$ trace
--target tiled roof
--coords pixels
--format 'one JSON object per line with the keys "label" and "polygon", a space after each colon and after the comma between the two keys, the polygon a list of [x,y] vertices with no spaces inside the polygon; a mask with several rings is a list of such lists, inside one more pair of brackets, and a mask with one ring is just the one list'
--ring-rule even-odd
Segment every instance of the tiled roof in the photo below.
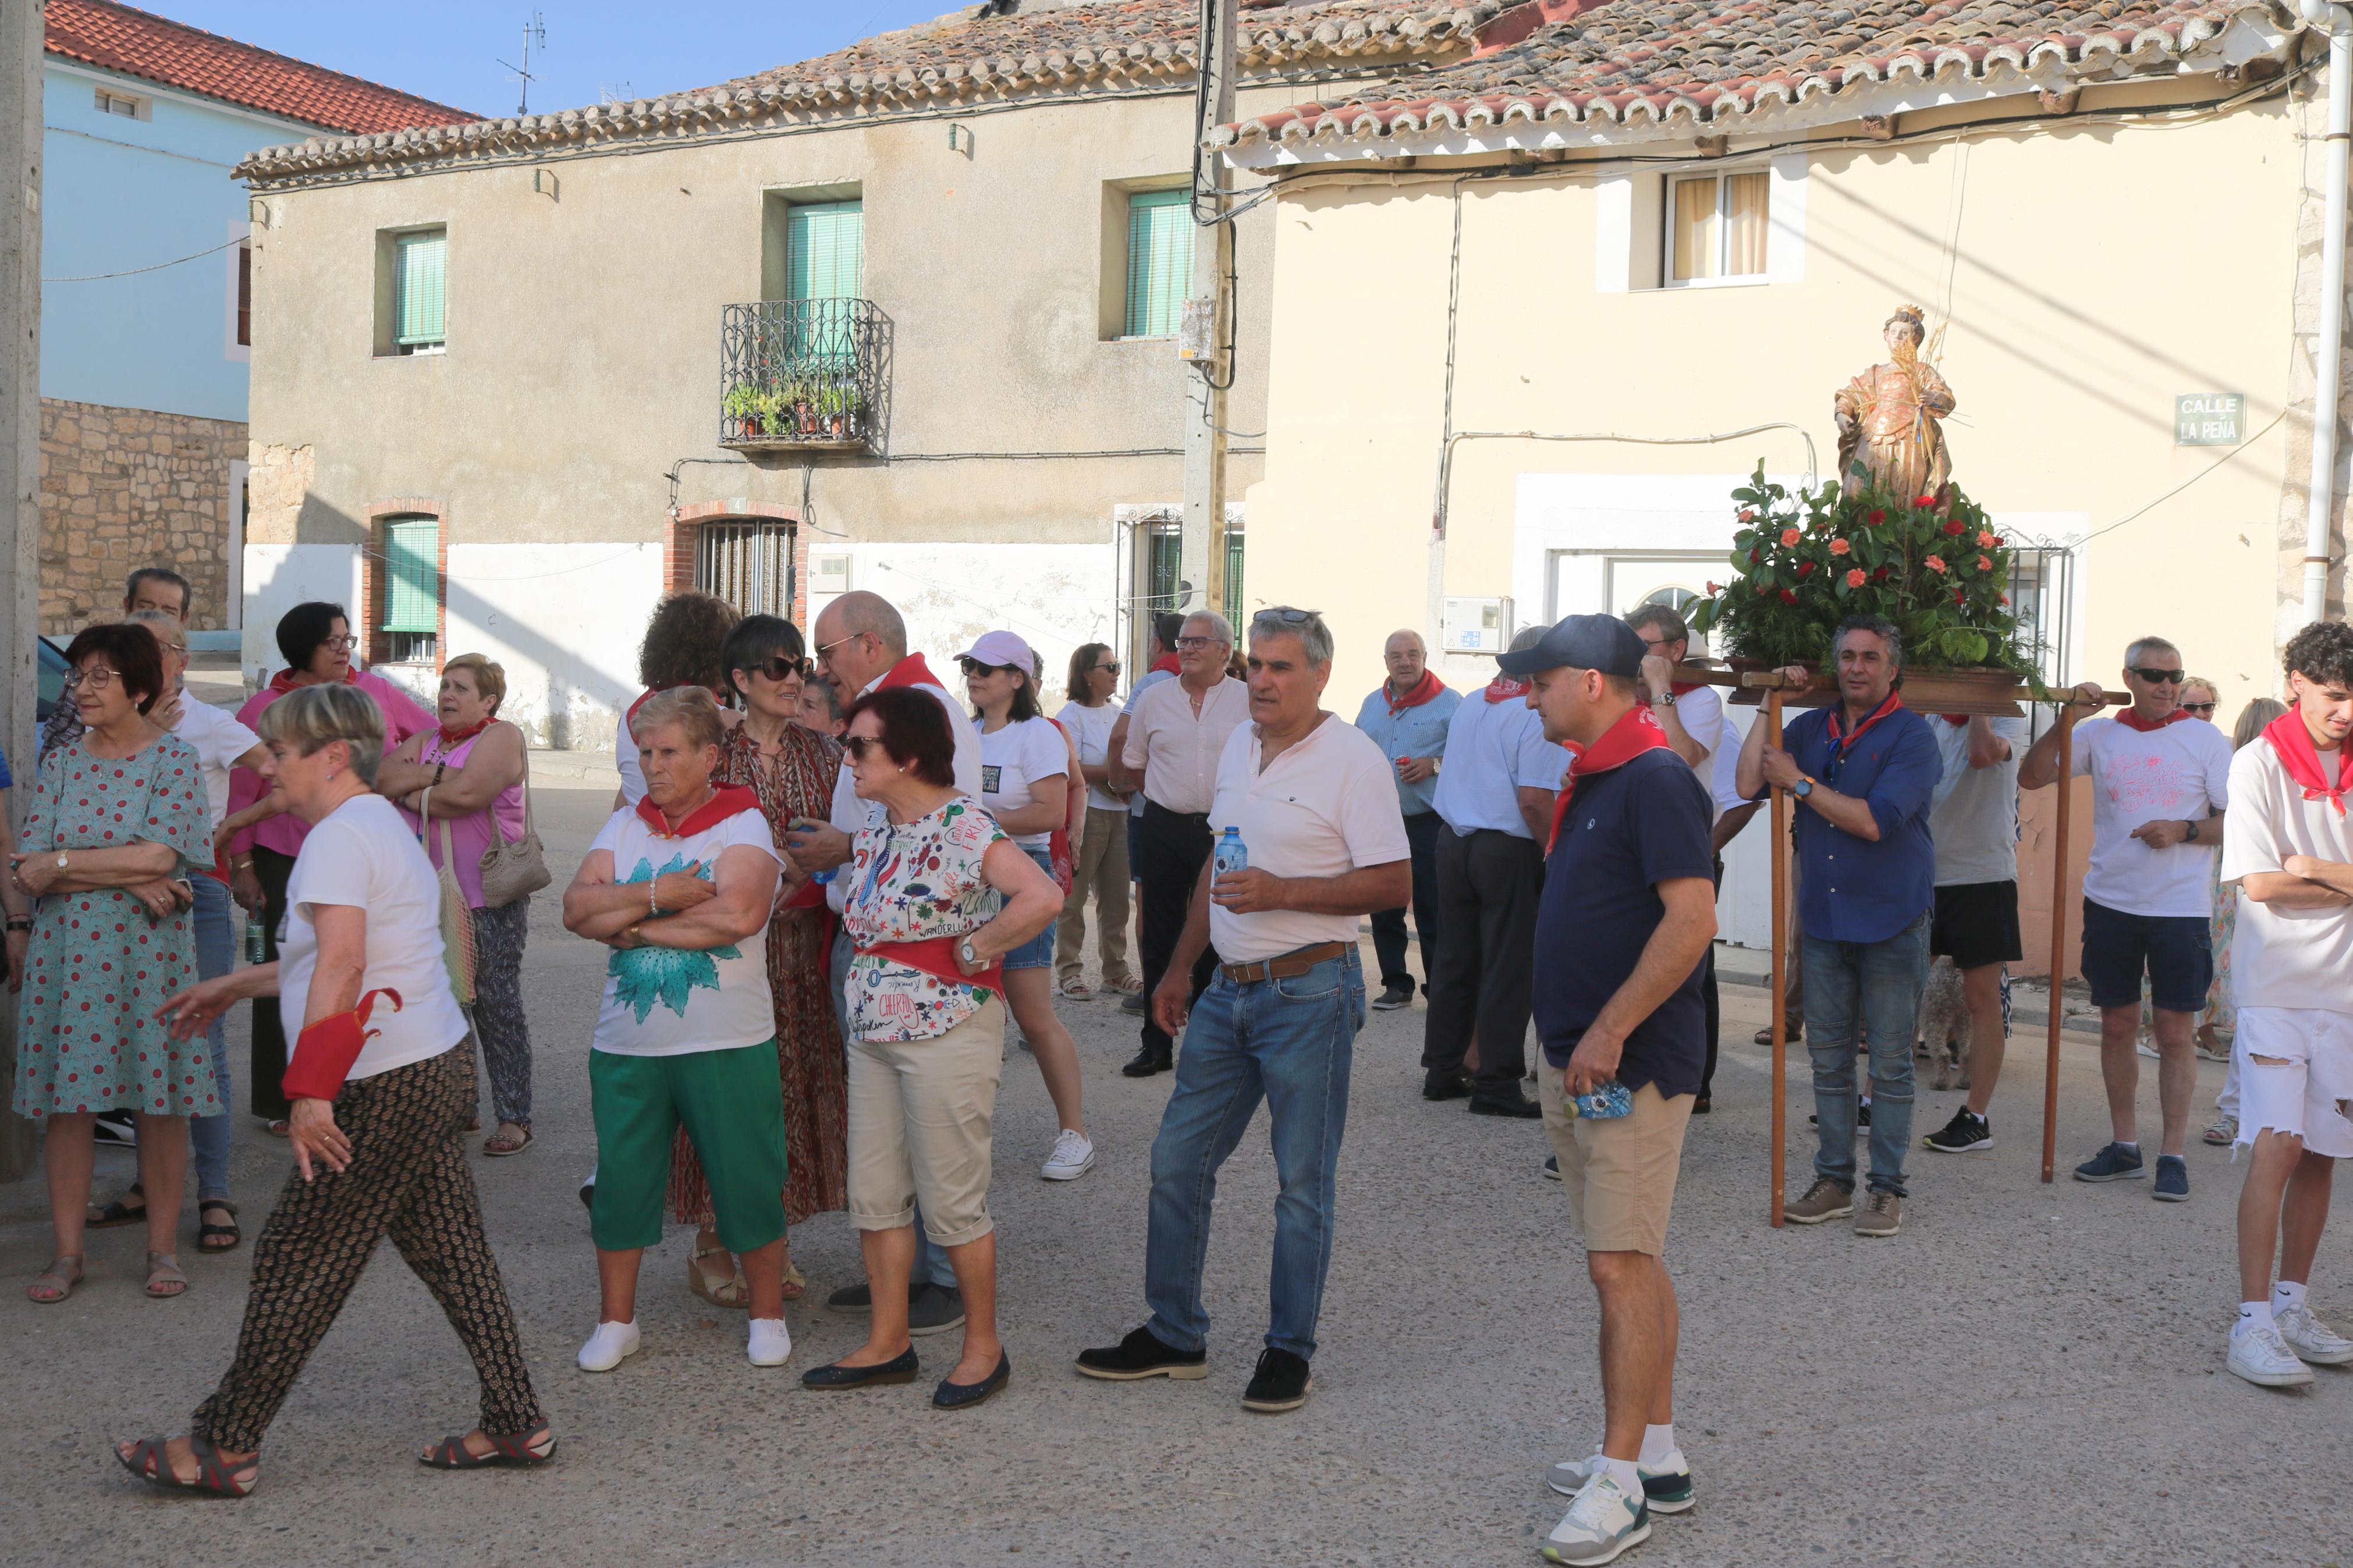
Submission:
{"label": "tiled roof", "polygon": [[[867,117],[946,114],[1050,97],[1171,89],[1192,83],[1198,0],[1026,0],[1010,15],[983,16],[976,3],[929,23],[877,36],[834,54],[670,97],[343,141],[318,140],[256,153],[237,173],[263,182],[362,176],[375,168],[423,162],[455,164],[576,144],[806,125]],[[1504,8],[1493,0],[1242,0],[1238,52],[1242,71],[1256,76],[1391,70],[1409,62],[1461,58],[1469,53],[1474,31]]]}
{"label": "tiled roof", "polygon": [[1693,127],[1725,127],[1751,113],[1862,85],[1909,79],[1976,80],[2004,66],[2021,73],[2055,68],[2069,78],[2114,68],[2166,69],[2206,51],[2238,22],[2270,38],[2298,29],[2295,5],[2273,0],[1526,0],[1485,25],[1474,56],[1338,106],[1306,102],[1218,129],[1211,145],[1339,143],[1398,136],[1444,134],[1512,124],[1662,125],[1680,116]]}
{"label": "tiled roof", "polygon": [[473,114],[201,30],[107,0],[49,0],[45,11],[46,51],[83,64],[334,131],[357,134],[474,120]]}

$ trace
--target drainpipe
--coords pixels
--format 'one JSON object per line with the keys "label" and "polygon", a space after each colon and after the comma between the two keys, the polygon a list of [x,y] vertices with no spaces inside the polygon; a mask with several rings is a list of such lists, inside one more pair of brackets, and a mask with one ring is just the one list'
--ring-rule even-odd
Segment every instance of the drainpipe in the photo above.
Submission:
{"label": "drainpipe", "polygon": [[2348,139],[2353,139],[2353,8],[2319,0],[2299,0],[2303,19],[2328,34],[2329,119],[2327,135],[2326,215],[2323,239],[2320,322],[2317,341],[2312,464],[2308,504],[2304,606],[2306,625],[2324,619],[2329,571],[2338,421],[2346,266],[2346,233],[2348,177]]}

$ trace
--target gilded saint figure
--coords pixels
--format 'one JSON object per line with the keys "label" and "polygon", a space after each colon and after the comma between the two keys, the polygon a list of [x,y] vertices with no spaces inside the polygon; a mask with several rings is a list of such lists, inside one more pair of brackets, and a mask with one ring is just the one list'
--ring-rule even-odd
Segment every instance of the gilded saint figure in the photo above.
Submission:
{"label": "gilded saint figure", "polygon": [[1892,358],[1858,374],[1834,398],[1840,476],[1848,490],[1870,489],[1900,498],[1941,496],[1952,475],[1940,420],[1956,407],[1954,395],[1942,375],[1917,353],[1926,338],[1923,311],[1916,306],[1904,305],[1884,323],[1884,338]]}

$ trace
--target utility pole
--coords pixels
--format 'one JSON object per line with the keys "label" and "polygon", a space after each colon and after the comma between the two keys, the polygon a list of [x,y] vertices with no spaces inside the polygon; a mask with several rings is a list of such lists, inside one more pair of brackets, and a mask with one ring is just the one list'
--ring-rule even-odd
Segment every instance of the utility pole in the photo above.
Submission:
{"label": "utility pole", "polygon": [[[35,780],[36,653],[39,545],[38,458],[43,54],[45,32],[41,3],[0,7],[0,165],[6,182],[0,194],[0,740],[19,792],[29,793]],[[34,1167],[35,1143],[31,1121],[0,1113],[0,1180],[16,1180]],[[13,1083],[16,1076],[16,1007],[0,1005],[0,1074]],[[19,812],[10,808],[4,816],[12,846]]]}
{"label": "utility pole", "polygon": [[1199,151],[1211,128],[1234,119],[1238,0],[1203,0],[1196,48],[1198,68],[1207,75],[1207,90],[1198,96],[1201,110],[1193,128],[1195,182],[1191,203],[1195,225],[1192,281],[1179,339],[1179,352],[1187,368],[1184,480],[1185,493],[1179,569],[1183,610],[1225,610],[1227,388],[1232,377],[1231,335],[1237,310],[1232,291],[1233,226],[1226,217],[1232,172],[1224,158]]}

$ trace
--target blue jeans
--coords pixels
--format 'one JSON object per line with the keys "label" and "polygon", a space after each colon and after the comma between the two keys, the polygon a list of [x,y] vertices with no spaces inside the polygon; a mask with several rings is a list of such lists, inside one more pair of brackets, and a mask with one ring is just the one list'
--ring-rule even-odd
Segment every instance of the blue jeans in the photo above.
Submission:
{"label": "blue jeans", "polygon": [[1872,1100],[1869,1188],[1905,1196],[1903,1161],[1909,1143],[1914,1108],[1913,1046],[1917,1010],[1928,967],[1929,916],[1926,912],[1900,932],[1876,942],[1840,942],[1805,935],[1802,949],[1805,1035],[1811,1058],[1819,1137],[1816,1173],[1852,1187],[1856,1172],[1858,1027],[1869,1054]]}
{"label": "blue jeans", "polygon": [[1174,1088],[1153,1148],[1145,1278],[1153,1334],[1180,1351],[1203,1350],[1209,1323],[1200,1290],[1218,1169],[1237,1146],[1263,1097],[1271,1110],[1271,1140],[1280,1179],[1270,1291],[1271,1312],[1266,1345],[1312,1359],[1334,1232],[1335,1176],[1346,1114],[1354,1039],[1365,1019],[1365,990],[1360,959],[1354,949],[1294,978],[1236,984],[1219,973],[1195,1005],[1176,1058]]}
{"label": "blue jeans", "polygon": [[[216,1077],[217,1113],[191,1119],[189,1123],[198,1199],[226,1198],[229,1192],[227,1166],[232,1140],[231,1091],[224,1019],[216,1016],[206,1031]],[[193,910],[199,979],[209,980],[230,973],[234,966],[237,931],[242,928],[243,911],[236,909],[224,884],[201,871],[189,877],[195,896]]]}
{"label": "blue jeans", "polygon": [[[956,1289],[954,1269],[944,1248],[930,1240],[917,1205],[913,1224],[917,1249],[910,1275],[911,1286],[932,1284],[951,1291]],[[847,1056],[849,1039],[845,985],[853,950],[846,928],[838,923],[829,959],[829,980],[832,1003]]]}

